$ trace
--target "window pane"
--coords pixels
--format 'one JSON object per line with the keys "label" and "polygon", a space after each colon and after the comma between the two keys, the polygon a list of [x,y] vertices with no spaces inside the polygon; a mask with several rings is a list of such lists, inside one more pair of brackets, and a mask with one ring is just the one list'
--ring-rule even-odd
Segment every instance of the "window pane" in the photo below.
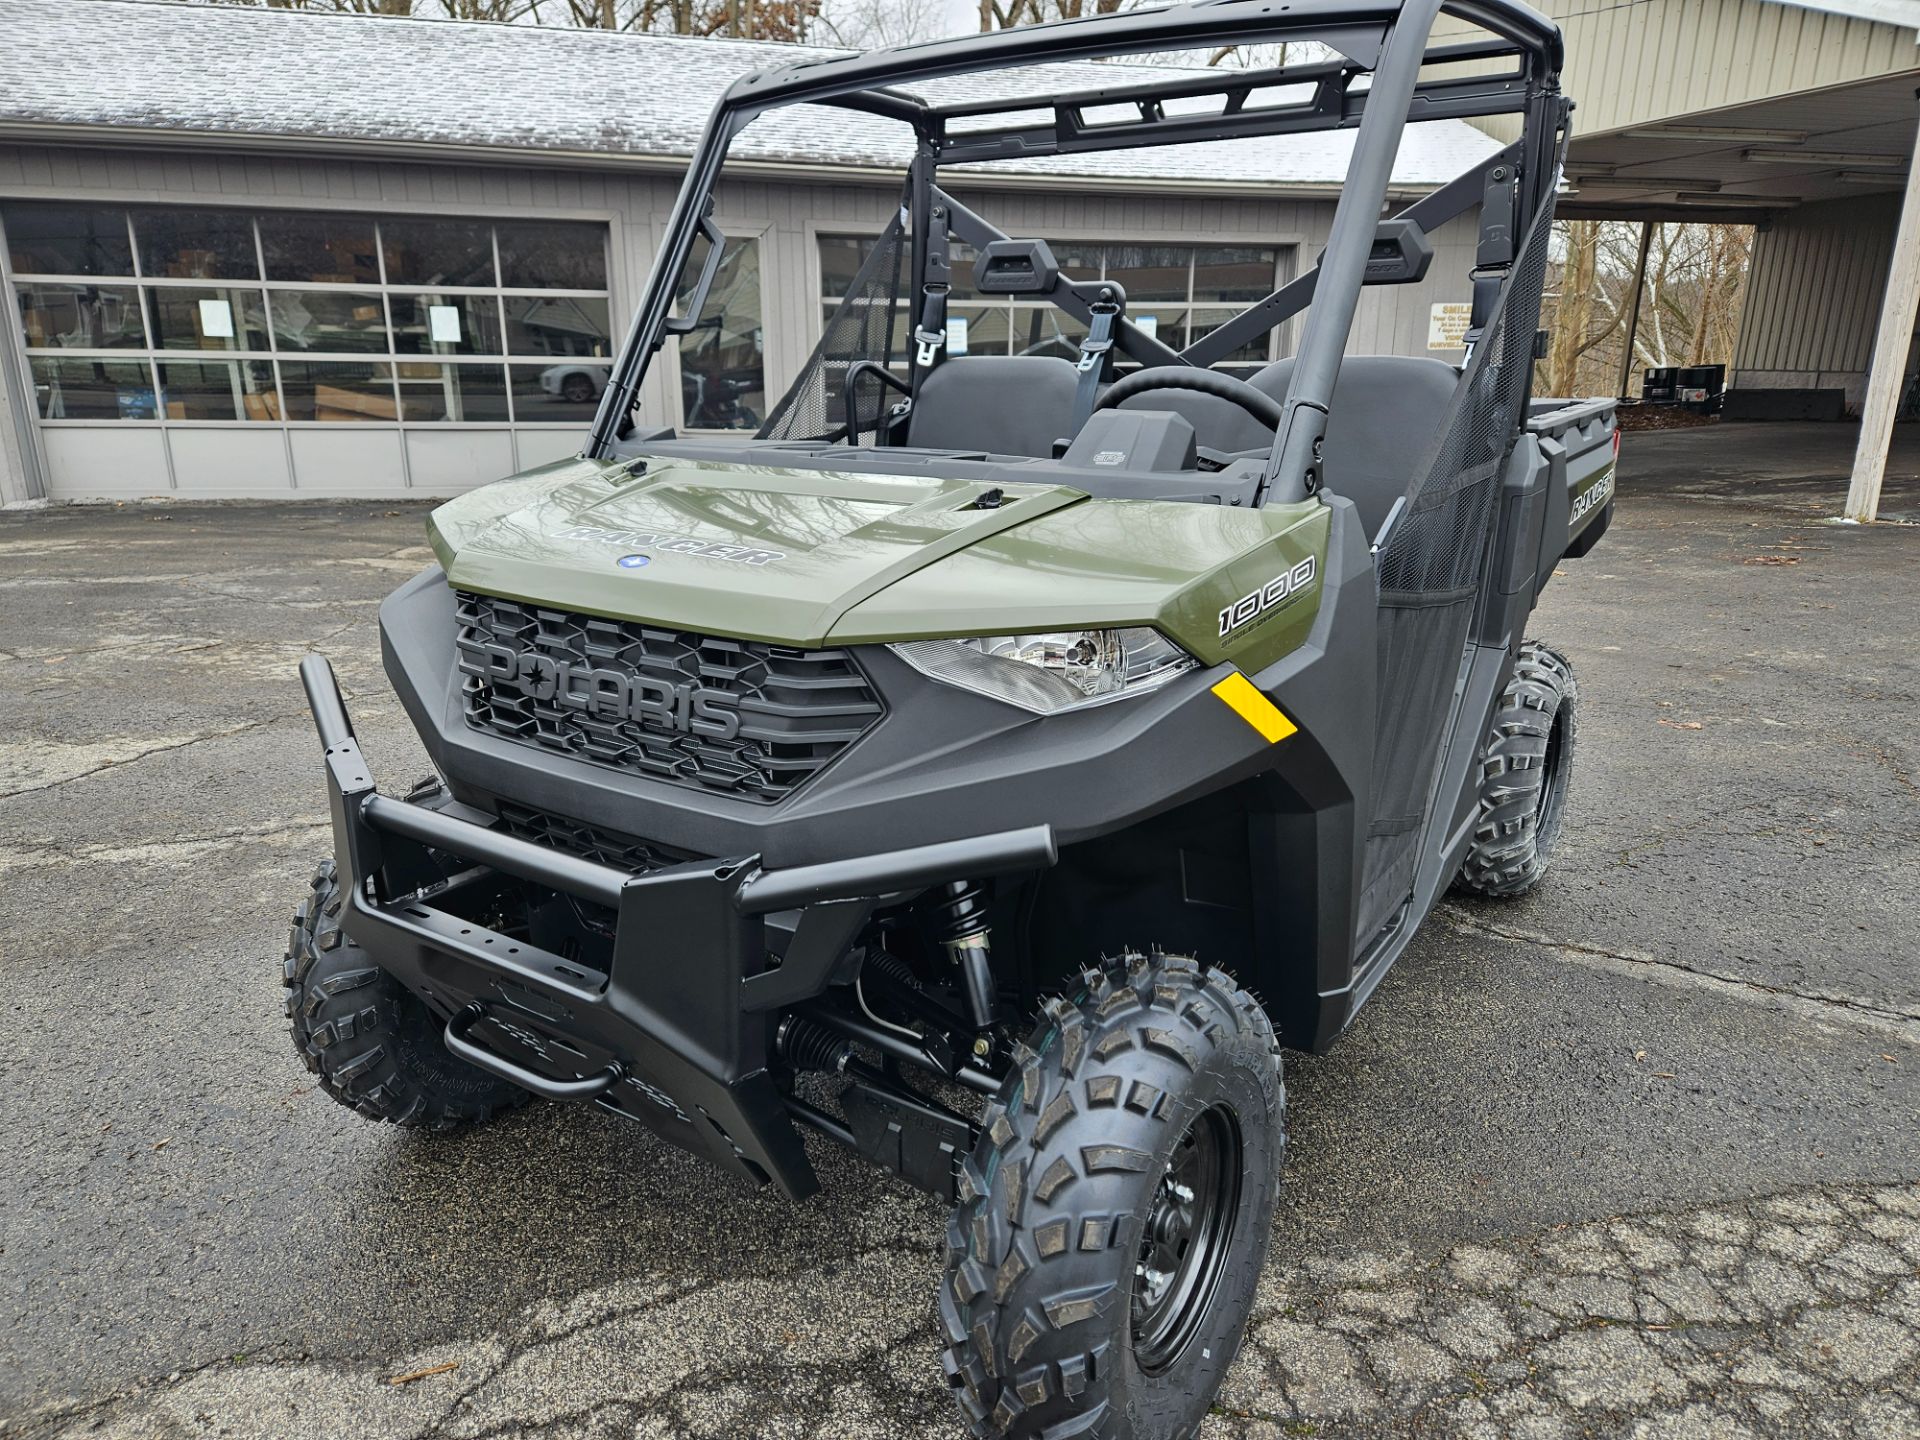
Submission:
{"label": "window pane", "polygon": [[414,362],[397,365],[403,419],[409,422],[505,421],[509,418],[503,367],[497,364],[459,365]]}
{"label": "window pane", "polygon": [[[685,317],[688,304],[703,272],[711,247],[704,233],[696,233],[689,247],[688,257],[676,282],[671,314],[676,317]],[[716,290],[720,279],[716,275]]]}
{"label": "window pane", "polygon": [[260,278],[251,217],[246,212],[177,208],[133,210],[133,220],[144,276],[163,278],[256,279]]}
{"label": "window pane", "polygon": [[[1262,335],[1233,351],[1215,364],[1231,364],[1240,363],[1265,364],[1269,358],[1270,335]],[[1231,310],[1195,310],[1189,343],[1196,342],[1235,316],[1238,312]]]}
{"label": "window pane", "polygon": [[1194,300],[1203,303],[1250,302],[1266,297],[1275,287],[1276,252],[1270,248],[1238,247],[1201,247],[1195,251]]}
{"label": "window pane", "polygon": [[505,302],[508,351],[513,354],[607,357],[612,353],[608,301],[600,298],[507,296]]}
{"label": "window pane", "polygon": [[1050,248],[1062,273],[1073,279],[1089,280],[1101,278],[1103,245],[1092,242],[1059,241],[1050,243]]}
{"label": "window pane", "polygon": [[848,292],[860,268],[877,244],[873,237],[843,236],[822,236],[819,240],[822,297],[832,299],[844,297]]}
{"label": "window pane", "polygon": [[158,364],[161,391],[160,400],[163,416],[173,420],[195,420],[278,419],[278,405],[270,362],[260,361],[218,361],[214,362],[162,360]]}
{"label": "window pane", "polygon": [[1183,305],[1188,297],[1188,270],[1191,246],[1111,245],[1106,248],[1106,278],[1117,280],[1125,289],[1130,306],[1151,302],[1171,302]]}
{"label": "window pane", "polygon": [[279,369],[287,419],[330,422],[391,421],[398,419],[390,366],[384,362],[307,362],[281,361]]}
{"label": "window pane", "polygon": [[756,239],[728,240],[713,286],[693,330],[680,338],[684,423],[691,428],[722,429],[757,429],[766,411],[758,245]]}
{"label": "window pane", "polygon": [[584,423],[594,418],[599,397],[610,375],[610,363],[598,364],[566,361],[550,365],[514,365],[511,369],[514,414],[517,423],[571,422]]}
{"label": "window pane", "polygon": [[1079,341],[1087,332],[1087,327],[1078,320],[1050,307],[1040,308],[1017,308],[1015,315],[1014,353],[1020,355],[1056,356],[1077,361],[1080,353]]}
{"label": "window pane", "polygon": [[123,208],[11,201],[0,207],[0,223],[4,223],[12,271],[21,274],[131,275],[133,271],[131,247]]}
{"label": "window pane", "polygon": [[182,350],[266,350],[268,343],[262,292],[255,290],[178,287],[148,287],[146,291],[150,326],[156,348]]}
{"label": "window pane", "polygon": [[956,343],[950,343],[949,354],[988,355],[1004,355],[1008,353],[1012,328],[1012,311],[1005,305],[986,307],[966,305],[949,307],[948,313],[950,342],[958,342],[961,337],[953,332],[953,321],[965,322],[964,350]]}
{"label": "window pane", "polygon": [[156,416],[155,397],[150,370],[144,361],[108,361],[33,357],[30,364],[38,414],[44,419],[151,419]]}
{"label": "window pane", "polygon": [[373,219],[363,216],[303,213],[270,213],[259,216],[260,235],[268,279],[365,285],[380,284]]}
{"label": "window pane", "polygon": [[488,286],[495,284],[491,227],[487,222],[385,219],[380,224],[389,284]]}
{"label": "window pane", "polygon": [[145,339],[137,293],[132,286],[91,286],[41,282],[17,286],[17,298],[26,345],[31,348],[100,348],[144,347]]}
{"label": "window pane", "polygon": [[[904,364],[911,346],[911,335],[913,324],[906,306],[901,304],[894,307],[895,317],[890,336],[891,352],[883,358],[890,363]],[[869,343],[872,348],[853,358],[881,359],[878,353],[883,322],[876,314],[870,332],[854,331],[849,332]],[[838,302],[822,305],[823,330],[842,309]],[[879,307],[880,314],[884,314],[884,307]],[[849,312],[849,324],[851,320],[853,312]]]}
{"label": "window pane", "polygon": [[395,294],[390,297],[395,352],[401,354],[501,354],[500,303],[492,296]]}
{"label": "window pane", "polygon": [[[1162,343],[1177,351],[1183,349],[1187,342],[1187,312],[1183,309],[1167,306],[1149,306],[1136,311],[1130,306],[1127,317]],[[1138,363],[1115,351],[1116,363],[1124,366]]]}
{"label": "window pane", "polygon": [[344,291],[272,290],[269,296],[274,347],[283,351],[388,352],[385,310],[380,295]]}
{"label": "window pane", "polygon": [[583,223],[503,222],[496,226],[504,287],[513,288],[607,289],[606,227]]}

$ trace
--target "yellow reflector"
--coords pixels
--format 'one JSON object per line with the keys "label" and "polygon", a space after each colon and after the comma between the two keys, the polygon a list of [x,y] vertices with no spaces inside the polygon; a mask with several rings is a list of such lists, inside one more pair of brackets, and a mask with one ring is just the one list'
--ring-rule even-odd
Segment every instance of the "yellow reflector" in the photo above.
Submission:
{"label": "yellow reflector", "polygon": [[1212,692],[1230,707],[1269,743],[1276,743],[1296,732],[1297,726],[1238,670],[1212,686]]}

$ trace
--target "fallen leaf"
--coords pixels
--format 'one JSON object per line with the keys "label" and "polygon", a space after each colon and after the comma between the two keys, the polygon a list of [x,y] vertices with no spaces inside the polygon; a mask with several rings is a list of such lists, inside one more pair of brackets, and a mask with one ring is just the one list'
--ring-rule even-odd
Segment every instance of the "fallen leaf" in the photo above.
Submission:
{"label": "fallen leaf", "polygon": [[1879,1057],[1884,1061],[1891,1064],[1897,1064],[1898,1062],[1895,1056],[1891,1054],[1883,1053]]}
{"label": "fallen leaf", "polygon": [[1672,1079],[1677,1077],[1674,1072],[1652,1072],[1654,1078]]}
{"label": "fallen leaf", "polygon": [[447,1362],[442,1364],[390,1377],[386,1383],[392,1386],[400,1386],[410,1384],[420,1380],[452,1372],[459,1368],[459,1362]]}
{"label": "fallen leaf", "polygon": [[1656,723],[1673,728],[1696,731],[1701,730],[1705,727],[1702,722],[1694,721],[1675,721],[1663,718],[1658,718]]}
{"label": "fallen leaf", "polygon": [[1633,1057],[1636,1062],[1644,1060],[1648,1052],[1643,1049],[1635,1051]]}
{"label": "fallen leaf", "polygon": [[1740,563],[1744,565],[1779,566],[1798,565],[1801,557],[1796,556],[1773,554],[1761,554],[1743,558]]}
{"label": "fallen leaf", "polygon": [[157,1151],[166,1148],[171,1142],[171,1137],[164,1138],[152,1145],[151,1149]]}

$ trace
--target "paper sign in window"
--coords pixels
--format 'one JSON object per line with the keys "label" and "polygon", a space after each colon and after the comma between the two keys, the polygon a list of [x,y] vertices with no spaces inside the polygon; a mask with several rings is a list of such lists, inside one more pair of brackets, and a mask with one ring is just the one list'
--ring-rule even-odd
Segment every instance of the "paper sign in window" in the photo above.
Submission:
{"label": "paper sign in window", "polygon": [[202,299],[198,302],[201,333],[208,338],[233,338],[235,334],[231,305],[227,301],[216,299]]}
{"label": "paper sign in window", "polygon": [[950,355],[964,355],[968,353],[968,343],[969,321],[965,316],[949,316],[946,320],[946,347]]}
{"label": "paper sign in window", "polygon": [[1134,322],[1138,329],[1148,338],[1157,338],[1158,315],[1146,314],[1134,318]]}
{"label": "paper sign in window", "polygon": [[434,305],[428,307],[430,339],[436,343],[459,343],[461,339],[460,313],[458,307],[449,305]]}

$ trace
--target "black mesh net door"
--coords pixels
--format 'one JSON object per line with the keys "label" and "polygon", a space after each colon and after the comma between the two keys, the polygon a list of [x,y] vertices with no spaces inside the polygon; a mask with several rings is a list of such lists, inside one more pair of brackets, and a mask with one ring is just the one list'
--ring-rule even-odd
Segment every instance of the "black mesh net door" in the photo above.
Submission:
{"label": "black mesh net door", "polygon": [[895,352],[896,338],[903,344],[908,318],[901,305],[905,226],[904,211],[887,226],[860,267],[801,372],[758,433],[761,439],[790,440],[840,438],[850,419],[863,433],[875,430],[893,395],[871,369],[861,373],[861,362],[884,368]]}
{"label": "black mesh net door", "polygon": [[1543,207],[1510,271],[1484,333],[1463,370],[1435,450],[1378,556],[1379,633],[1374,806],[1366,846],[1358,935],[1364,943],[1393,915],[1411,891],[1439,750],[1462,668],[1504,466],[1527,402],[1551,217]]}

